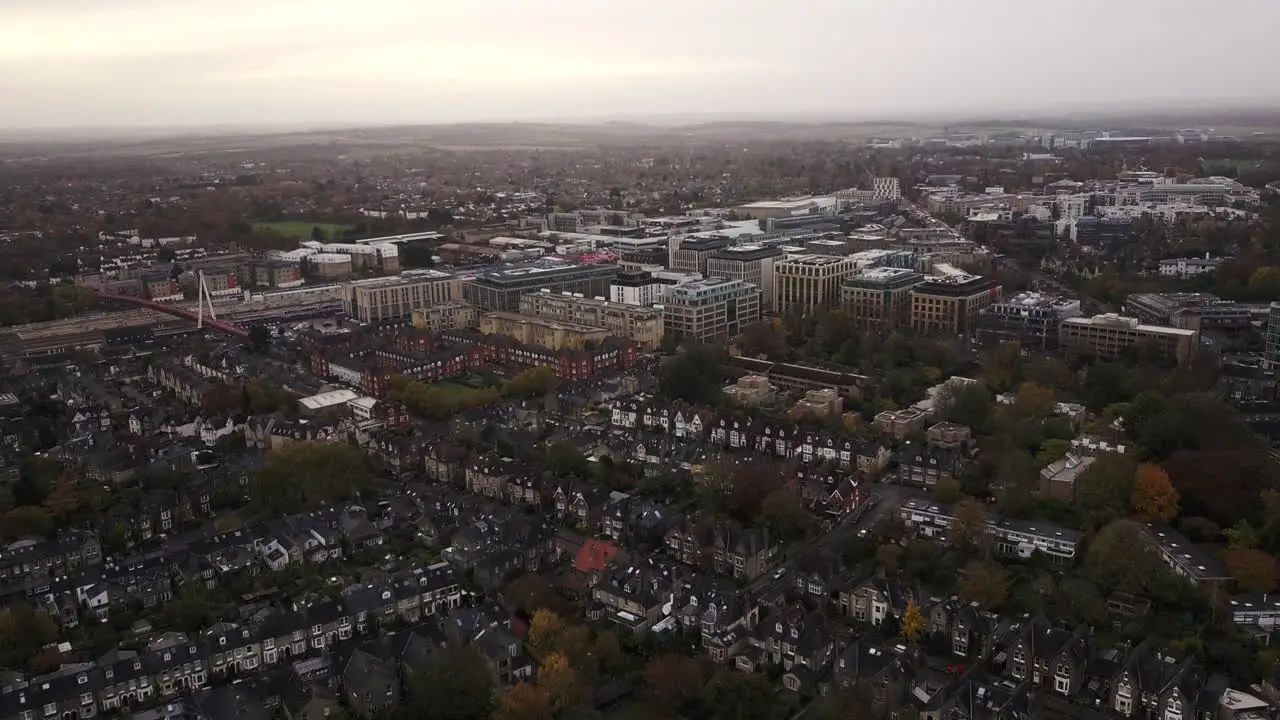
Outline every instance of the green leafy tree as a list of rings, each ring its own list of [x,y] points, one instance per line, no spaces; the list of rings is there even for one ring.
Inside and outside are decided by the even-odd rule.
[[[262,468],[252,477],[249,489],[254,504],[263,509],[282,514],[353,499],[372,484],[373,473],[367,457],[359,448],[342,442],[304,441],[291,443],[281,448],[269,452]]]
[[[1076,478],[1074,503],[1087,529],[1099,528],[1126,515],[1129,506],[1137,464],[1129,456],[1109,454],[1098,458]]]
[[[396,712],[396,720],[488,720],[494,705],[495,679],[486,659],[475,649],[469,646],[450,644],[434,656],[427,665],[409,676],[407,686],[408,691],[406,700]]]
[[[995,409],[994,395],[983,383],[953,383],[943,385],[935,398],[935,404],[940,413],[949,421],[972,428],[978,434],[987,428]]]
[[[961,483],[953,477],[948,476],[941,478],[937,481],[932,489],[933,496],[940,503],[949,505],[958,501],[963,497],[963,491]]]
[[[707,685],[704,694],[704,705],[712,710],[709,717],[718,720],[774,720],[779,709],[779,695],[773,685],[765,675],[757,673],[748,674],[722,669]]]
[[[503,386],[502,394],[509,397],[543,397],[555,387],[557,380],[554,369],[549,366],[538,366],[520,372]]]
[[[1021,346],[1017,343],[1007,342],[983,351],[980,357],[980,373],[983,380],[991,387],[999,391],[1011,390],[1020,377],[1022,372]]]
[[[1253,549],[1259,547],[1262,541],[1262,534],[1250,524],[1247,519],[1241,519],[1233,526],[1223,531],[1223,535],[1227,538],[1230,549]]]
[[[715,404],[721,397],[722,376],[721,369],[723,360],[721,351],[707,345],[694,345],[666,362],[663,366],[660,375],[659,389],[666,396],[696,404]]]
[[[1089,544],[1084,564],[1087,573],[1104,592],[1120,591],[1138,594],[1149,593],[1161,582],[1167,570],[1160,557],[1154,542],[1143,526],[1133,520],[1121,519],[1112,522],[1098,531]]]
[[[0,662],[6,667],[21,667],[44,647],[58,639],[58,627],[56,622],[46,613],[35,610],[25,603],[17,602],[0,609]]]
[[[1049,465],[1065,456],[1071,450],[1071,445],[1069,441],[1060,439],[1047,439],[1041,443],[1035,459],[1037,463],[1043,466]]]
[[[784,488],[773,491],[762,501],[760,509],[760,518],[779,540],[788,540],[803,537],[810,528],[811,520],[796,494]]]

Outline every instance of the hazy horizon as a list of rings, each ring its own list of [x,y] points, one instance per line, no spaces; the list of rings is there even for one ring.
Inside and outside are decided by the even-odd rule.
[[[1280,21],[1280,3],[1226,0],[1204,18],[1204,4],[1183,0],[1084,0],[1059,9],[1019,0],[820,0],[752,7],[722,0],[652,0],[640,9],[561,0],[551,6],[489,0],[443,6],[406,0],[284,0],[267,4],[245,0],[173,2],[119,0],[106,6],[85,0],[6,0],[0,7],[0,93],[13,100],[0,118],[0,130],[405,125],[477,122],[587,122],[685,116],[874,120],[1071,112],[1188,111],[1280,105],[1280,59],[1266,47]]]

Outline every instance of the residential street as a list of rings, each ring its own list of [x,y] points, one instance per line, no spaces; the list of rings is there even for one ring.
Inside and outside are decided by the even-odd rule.
[[[904,500],[914,496],[913,490],[895,484],[875,483],[872,496],[873,506],[858,516],[847,518],[829,532],[802,547],[792,547],[787,560],[769,572],[753,581],[749,587],[761,597],[770,597],[782,594],[792,581],[790,575],[794,567],[794,559],[817,549],[835,547],[844,539],[864,530],[869,530],[887,519]],[[778,571],[784,571],[780,576]]]

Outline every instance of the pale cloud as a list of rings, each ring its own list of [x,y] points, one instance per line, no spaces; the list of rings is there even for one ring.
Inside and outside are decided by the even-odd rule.
[[[1206,20],[1202,0],[1078,0],[1063,7],[1032,0],[795,0],[783,4],[724,0],[635,0],[625,3],[590,0],[282,0],[0,0],[0,126],[334,121],[422,122],[671,113],[816,112],[885,117],[934,110],[1007,110],[1156,101],[1193,104],[1224,100],[1280,101],[1280,59],[1269,49],[1280,23],[1280,1],[1219,0]]]

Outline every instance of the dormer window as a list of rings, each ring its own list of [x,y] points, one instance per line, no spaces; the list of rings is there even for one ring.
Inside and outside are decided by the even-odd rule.
[[[779,634],[783,634],[783,628],[781,623],[780,622],[775,624],[775,632]]]

